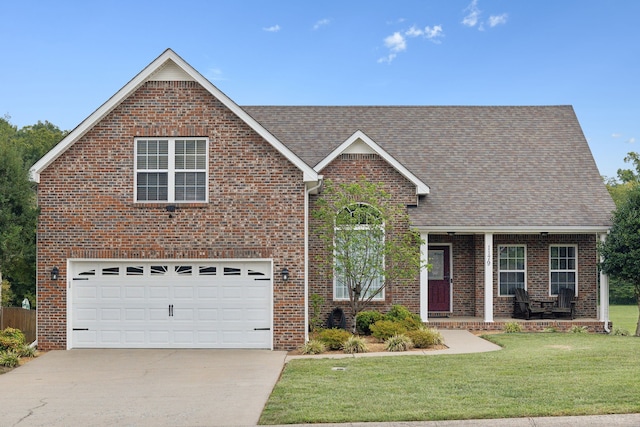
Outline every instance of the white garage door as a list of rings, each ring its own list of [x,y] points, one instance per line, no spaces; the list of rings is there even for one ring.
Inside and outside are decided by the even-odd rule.
[[[270,261],[242,262],[189,262],[185,261],[123,262],[78,262],[71,263],[72,278],[69,291],[71,296],[70,319],[70,347],[75,348],[271,348],[272,336],[271,294],[272,290],[271,265]]]

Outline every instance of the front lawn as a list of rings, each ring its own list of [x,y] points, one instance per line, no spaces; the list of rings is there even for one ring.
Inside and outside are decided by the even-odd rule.
[[[613,323],[613,328],[621,328],[627,330],[631,335],[635,334],[636,327],[638,320],[638,305],[611,305],[609,315],[610,319]]]
[[[267,404],[260,420],[260,424],[325,423],[436,420],[627,413],[640,412],[640,362],[640,338],[587,334],[555,333],[493,334],[489,339],[504,347],[501,351],[480,354],[386,357],[347,359],[299,359],[288,363]]]

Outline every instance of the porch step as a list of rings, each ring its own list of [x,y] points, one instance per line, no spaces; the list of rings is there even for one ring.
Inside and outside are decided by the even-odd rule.
[[[451,315],[451,313],[445,312],[429,312],[428,315],[429,318],[436,319],[442,319],[449,318]]]

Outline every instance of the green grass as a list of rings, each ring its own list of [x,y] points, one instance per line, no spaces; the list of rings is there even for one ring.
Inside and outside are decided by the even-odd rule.
[[[638,320],[638,309],[637,305],[611,305],[609,316],[614,328],[619,327],[627,330],[632,334],[634,334]]]
[[[589,334],[543,333],[533,334],[517,333],[493,335],[490,339],[504,347],[501,351],[480,354],[386,357],[343,359],[298,359],[288,363],[267,404],[260,420],[260,424],[325,423],[434,420],[629,413],[640,412],[640,365],[637,358],[640,353],[640,338]]]

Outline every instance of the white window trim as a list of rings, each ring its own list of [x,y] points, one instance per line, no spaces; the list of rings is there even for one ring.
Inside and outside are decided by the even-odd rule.
[[[350,301],[347,290],[347,296],[343,298],[336,297],[337,293],[337,274],[334,268],[333,277],[333,301]],[[382,291],[370,300],[376,302],[385,301],[385,294],[386,286],[384,286],[384,277],[382,277]],[[368,230],[373,227],[369,225],[364,224],[353,227],[354,230]],[[386,233],[384,227],[384,223],[382,224],[383,230],[383,242],[386,237]],[[383,255],[382,263],[385,265],[385,259]],[[335,263],[335,252],[334,254],[334,265]],[[338,229],[337,225],[335,228]],[[335,249],[335,243],[334,246]]]
[[[193,136],[187,137],[162,137],[142,137],[134,138],[134,203],[176,204],[193,203],[208,203],[209,199],[209,137],[197,137]],[[178,140],[204,140],[206,146],[205,153],[206,157],[205,162],[205,169],[176,170],[175,165],[175,142]],[[148,169],[138,170],[138,161],[137,148],[139,140],[168,140],[168,165],[167,169]],[[175,176],[176,172],[205,172],[205,200],[175,200]],[[168,191],[167,200],[138,200],[138,189],[137,180],[139,172],[167,172],[167,181]]]
[[[527,269],[528,265],[527,256],[527,244],[502,244],[498,246],[497,261],[498,285],[498,297],[513,297],[513,295],[506,294],[502,294],[501,290],[501,286],[500,277],[502,272],[524,272],[524,288],[526,291],[528,287],[527,280]],[[501,248],[505,248],[509,247],[524,247],[524,270],[505,270],[501,269],[500,264],[500,258]]]
[[[549,264],[549,286],[548,288],[549,292],[549,296],[554,297],[558,295],[551,293],[551,288],[552,284],[551,282],[552,272],[574,272],[575,274],[574,296],[578,296],[578,284],[579,280],[578,269],[579,268],[578,261],[578,244],[553,244],[549,246],[549,258],[548,256]],[[567,269],[563,270],[561,269],[551,270],[551,247],[573,247],[575,256],[575,269]]]

